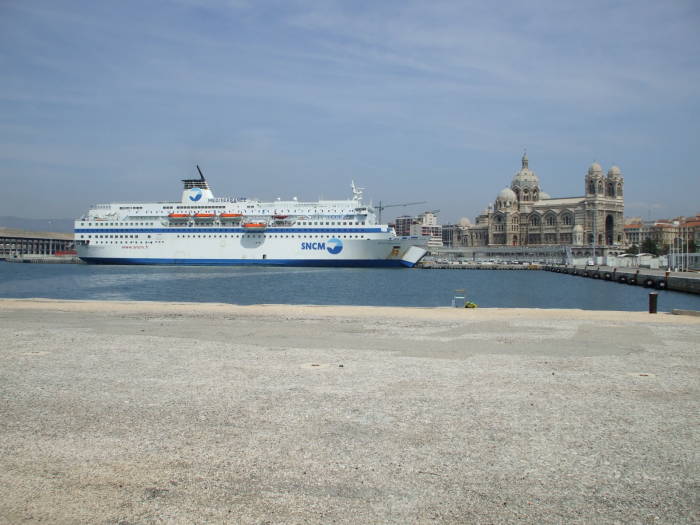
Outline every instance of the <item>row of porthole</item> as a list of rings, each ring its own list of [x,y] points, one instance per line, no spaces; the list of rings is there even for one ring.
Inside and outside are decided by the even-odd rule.
[[[297,238],[301,239],[310,238],[324,238],[328,235],[289,235],[275,234],[271,235],[253,234],[254,235],[245,234],[245,237],[250,238],[261,238],[265,237],[272,238]],[[202,234],[198,235],[195,234],[191,235],[182,235],[183,238],[229,238],[231,237],[240,238],[241,234],[220,235]],[[124,239],[128,239],[141,238],[137,235],[95,235],[95,239],[109,238]],[[341,238],[365,238],[365,236],[359,235],[337,235]],[[80,235],[79,239],[93,239],[92,235]],[[151,239],[150,234],[146,238]],[[177,239],[181,237],[180,235],[177,235]]]
[[[91,243],[94,244],[155,244],[162,243],[165,241],[131,241],[127,240],[121,241],[104,241],[98,240]]]
[[[244,238],[296,238],[300,239],[321,238],[327,238],[329,235],[289,235],[275,234],[271,235],[255,234],[244,234]],[[208,234],[198,235],[194,234],[192,235],[177,235],[177,238],[240,238],[241,234],[219,235],[212,235]],[[363,239],[367,237],[360,235],[335,235],[339,238],[357,238]]]
[[[120,227],[125,226],[154,226],[155,223],[132,222],[116,223],[104,223],[100,222],[94,224],[94,226],[99,227],[111,227],[116,226]],[[81,226],[85,226],[85,222],[81,222]],[[89,226],[93,226],[91,222],[86,225]]]
[[[95,235],[95,238],[116,238],[120,239],[141,238],[137,235],[110,235],[104,234],[106,235]],[[92,235],[83,236],[85,235],[80,235],[79,239],[85,239],[83,238],[92,239]],[[147,238],[151,238],[150,234],[149,236],[148,234]]]

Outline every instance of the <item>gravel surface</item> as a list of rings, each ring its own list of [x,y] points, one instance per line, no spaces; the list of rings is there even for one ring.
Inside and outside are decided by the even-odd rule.
[[[27,300],[0,300],[0,523],[256,523],[700,523],[698,443],[700,318],[636,313],[541,310],[488,310],[185,304]]]

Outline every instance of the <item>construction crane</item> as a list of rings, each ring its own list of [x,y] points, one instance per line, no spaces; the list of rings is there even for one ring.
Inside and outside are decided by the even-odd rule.
[[[428,203],[426,201],[422,201],[403,203],[383,205],[381,200],[375,208],[378,212],[378,221],[380,225],[382,222],[382,212],[385,208],[394,207],[400,207],[409,206]]]

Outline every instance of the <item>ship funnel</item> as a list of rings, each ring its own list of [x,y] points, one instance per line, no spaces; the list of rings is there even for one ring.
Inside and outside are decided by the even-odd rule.
[[[184,187],[182,197],[182,203],[194,205],[203,203],[214,198],[214,196],[198,164],[196,167],[200,177],[199,179],[183,179]]]

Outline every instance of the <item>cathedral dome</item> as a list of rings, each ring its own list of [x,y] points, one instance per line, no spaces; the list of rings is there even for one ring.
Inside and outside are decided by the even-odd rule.
[[[551,197],[548,193],[544,192],[540,192],[539,194],[539,198],[540,200],[551,199]]]
[[[472,225],[472,223],[468,218],[464,217],[462,217],[459,221],[459,225],[463,227],[467,227]]]
[[[616,165],[613,165],[609,170],[607,175],[609,176],[607,177],[617,177],[621,176],[621,172],[620,168]]]
[[[597,162],[595,162],[589,167],[588,172],[589,175],[598,174],[602,174],[602,169],[601,165]]]
[[[508,188],[504,188],[504,189],[500,191],[497,197],[497,200],[508,202],[517,202],[517,197],[515,193],[512,189]]]
[[[512,181],[511,186],[512,189],[520,188],[521,189],[534,189],[539,188],[539,179],[533,171],[529,169],[529,161],[527,156],[525,153],[522,158],[522,165],[521,170],[517,172]]]

